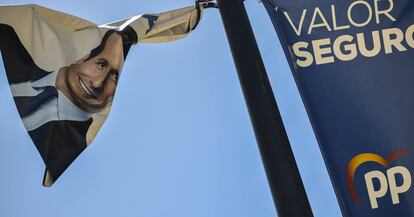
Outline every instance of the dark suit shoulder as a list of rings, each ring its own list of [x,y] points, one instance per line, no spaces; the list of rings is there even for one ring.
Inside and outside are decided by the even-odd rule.
[[[88,121],[51,121],[32,131],[28,132],[42,157],[47,169],[50,173],[54,181],[57,180],[59,177],[81,153],[87,146],[86,139],[86,135],[89,128],[92,123],[92,117]]]
[[[37,80],[51,73],[40,68],[34,63],[33,59],[24,47],[15,31],[10,25],[0,24],[0,48],[9,84],[13,84]]]

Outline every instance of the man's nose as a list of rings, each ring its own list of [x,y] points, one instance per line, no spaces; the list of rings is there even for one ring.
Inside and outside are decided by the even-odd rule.
[[[109,75],[109,70],[105,70],[104,72],[101,72],[96,75],[97,76],[92,77],[90,81],[92,88],[94,88],[96,90],[101,90],[103,88],[106,81]]]

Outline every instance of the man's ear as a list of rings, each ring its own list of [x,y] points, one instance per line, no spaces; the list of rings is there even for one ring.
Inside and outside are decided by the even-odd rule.
[[[90,55],[89,54],[80,59],[75,62],[77,64],[83,63],[84,62],[88,59]]]

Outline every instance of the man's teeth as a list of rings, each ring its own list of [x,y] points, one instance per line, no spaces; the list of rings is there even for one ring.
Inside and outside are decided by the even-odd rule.
[[[90,96],[93,97],[93,94],[91,92],[86,86],[81,79],[79,79],[80,83],[80,85],[85,92]]]

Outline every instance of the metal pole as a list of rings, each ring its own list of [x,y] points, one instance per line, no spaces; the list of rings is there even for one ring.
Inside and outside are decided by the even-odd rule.
[[[240,82],[248,109],[258,145],[261,153],[262,159],[279,217],[313,217],[312,211],[289,143],[289,142],[264,65],[242,0],[217,0],[218,5],[233,57],[237,70]]]

